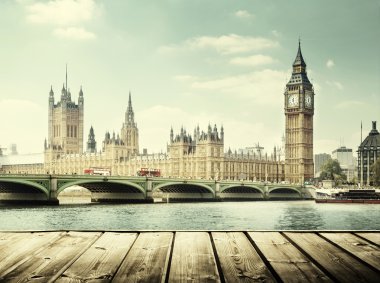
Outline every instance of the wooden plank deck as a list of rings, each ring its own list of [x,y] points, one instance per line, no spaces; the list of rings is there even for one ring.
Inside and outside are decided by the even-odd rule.
[[[117,232],[85,231],[54,231],[52,232],[0,232],[0,282],[220,282],[380,282],[380,232],[347,231],[343,232],[311,231],[300,232],[218,231],[213,232],[191,231],[140,232],[136,231]]]

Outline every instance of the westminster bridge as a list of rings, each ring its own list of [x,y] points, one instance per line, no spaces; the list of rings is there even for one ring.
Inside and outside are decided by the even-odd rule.
[[[153,198],[161,198],[171,201],[210,201],[255,200],[298,199],[312,199],[314,195],[314,188],[303,187],[299,185],[256,182],[248,181],[214,180],[173,178],[153,177],[109,176],[77,175],[10,175],[0,175],[0,202],[17,202],[51,204],[59,204],[58,198],[59,194],[69,187],[78,186],[83,187],[91,192],[91,202],[153,202]]]

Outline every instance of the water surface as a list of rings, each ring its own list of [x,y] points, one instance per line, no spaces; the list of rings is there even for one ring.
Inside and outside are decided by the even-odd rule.
[[[218,202],[186,203],[124,204],[69,204],[57,206],[0,206],[0,230],[72,230],[76,229],[83,230],[230,230],[308,230],[312,229],[325,230],[380,230],[380,205],[376,204],[317,204],[313,201],[259,201],[255,202]]]

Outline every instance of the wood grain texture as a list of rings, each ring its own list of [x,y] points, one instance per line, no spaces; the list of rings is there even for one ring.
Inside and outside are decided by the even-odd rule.
[[[332,280],[326,275],[314,264],[307,259],[303,254],[278,232],[249,232],[248,234],[255,243],[267,260],[271,265],[283,282],[332,282]]]
[[[28,232],[26,233],[12,233],[0,232],[0,253],[3,248],[8,246],[8,245],[13,243],[21,239],[29,236],[33,234]]]
[[[209,235],[207,232],[176,232],[169,276],[169,282],[220,282],[220,280]]]
[[[226,282],[275,282],[274,278],[263,261],[245,235],[241,232],[213,232],[212,236],[223,273],[224,278]]]
[[[43,249],[36,253],[16,268],[11,271],[0,278],[0,281],[5,282],[46,282],[61,275],[66,268],[79,256],[99,237],[101,233],[93,232],[69,232],[63,234],[59,239],[47,245]]]
[[[55,282],[100,282],[110,282],[123,260],[129,250],[137,237],[137,233],[122,233],[106,232],[71,265]]]
[[[28,260],[45,247],[45,246],[54,242],[60,237],[64,234],[60,232],[39,232],[37,233],[15,233],[8,235],[11,237],[6,237],[2,242],[0,249],[0,282],[2,277]]]
[[[380,246],[380,233],[378,232],[364,232],[360,233],[354,233]]]
[[[367,263],[375,268],[380,271],[380,251],[377,246],[372,245],[368,242],[350,233],[338,233],[340,234],[332,233],[320,233],[321,235],[349,252]]]
[[[287,233],[284,234],[288,237],[307,253],[312,258],[316,261],[336,279],[341,282],[380,282],[380,275],[354,258],[347,253],[340,249],[313,233]]]
[[[270,282],[276,280],[287,282],[326,282],[332,280],[343,282],[380,282],[379,259],[379,232],[263,232],[211,232],[117,232],[61,232],[0,232],[0,282],[142,282],[218,282]]]
[[[168,266],[170,253],[173,237],[173,233],[167,232],[150,233],[146,232],[147,233],[141,233],[135,242],[132,248],[124,260],[113,280],[113,282],[144,282],[148,283],[153,282],[164,282]]]

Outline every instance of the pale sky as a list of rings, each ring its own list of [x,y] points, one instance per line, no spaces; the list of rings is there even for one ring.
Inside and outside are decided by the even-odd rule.
[[[303,56],[307,64],[308,76],[315,88],[314,153],[330,153],[342,144],[357,151],[360,140],[360,123],[363,122],[363,137],[371,130],[371,121],[376,120],[380,129],[380,1],[335,0],[247,1],[211,0],[111,0],[0,0],[0,145],[4,148],[15,142],[20,153],[42,152],[44,140],[47,135],[47,111],[49,90],[52,84],[57,102],[65,77],[65,65],[68,64],[68,83],[73,98],[77,101],[79,89],[83,87],[85,103],[85,143],[91,124],[94,128],[99,151],[106,130],[119,132],[122,125],[130,91],[140,135],[140,150],[147,147],[149,152],[165,152],[171,125],[179,133],[181,125],[191,133],[197,124],[206,131],[208,123],[225,126],[225,150],[247,147],[259,143],[269,152],[280,143],[285,127],[283,106],[285,86],[289,79],[300,36]]]

